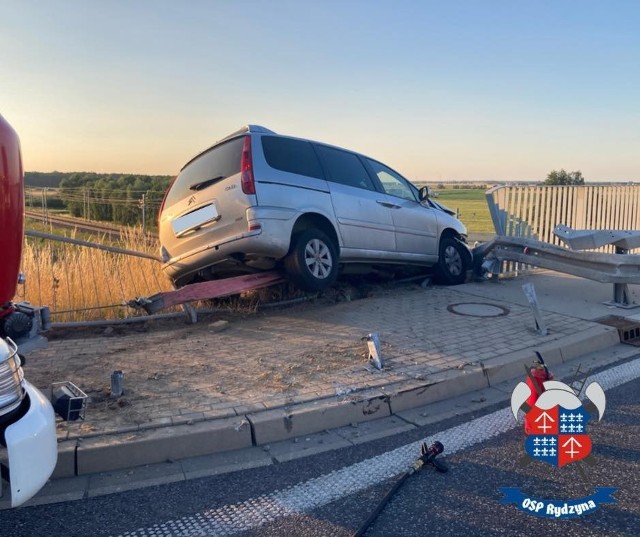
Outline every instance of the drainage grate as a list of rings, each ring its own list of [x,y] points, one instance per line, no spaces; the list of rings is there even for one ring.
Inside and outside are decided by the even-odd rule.
[[[640,346],[640,322],[623,317],[611,315],[597,320],[598,323],[614,327],[618,330],[621,342],[627,344],[635,346]]]

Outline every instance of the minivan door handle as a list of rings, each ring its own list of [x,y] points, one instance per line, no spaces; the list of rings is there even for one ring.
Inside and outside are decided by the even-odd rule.
[[[398,205],[388,202],[380,200],[377,200],[377,203],[385,207],[395,209],[400,209],[401,207],[402,206]]]

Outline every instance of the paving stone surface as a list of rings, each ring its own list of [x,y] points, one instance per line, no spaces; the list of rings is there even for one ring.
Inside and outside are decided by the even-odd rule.
[[[48,348],[31,354],[25,369],[27,378],[47,394],[51,382],[71,381],[90,396],[84,421],[58,423],[59,439],[87,438],[107,434],[151,429],[242,415],[335,397],[356,400],[368,390],[377,389],[389,392],[399,387],[422,383],[435,373],[470,369],[487,360],[552,343],[566,337],[589,332],[596,323],[569,315],[545,312],[545,321],[551,332],[545,336],[537,333],[530,308],[509,302],[472,296],[454,287],[422,287],[415,285],[382,290],[369,298],[330,304],[324,303],[295,305],[230,320],[222,330],[219,316],[203,317],[197,325],[187,325],[180,319],[162,325],[162,330],[154,326],[118,328],[108,336],[74,332],[50,342]],[[367,361],[366,344],[360,339],[371,332],[379,332],[385,366],[380,372]],[[453,305],[466,304],[490,304],[506,314],[492,317],[456,314]],[[110,376],[115,369],[124,371],[124,396],[110,397]]]

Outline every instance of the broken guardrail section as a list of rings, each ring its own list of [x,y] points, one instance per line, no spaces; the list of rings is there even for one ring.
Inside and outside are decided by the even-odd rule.
[[[176,290],[159,293],[150,297],[139,297],[126,303],[131,307],[142,308],[149,314],[156,313],[162,309],[195,301],[224,297],[255,289],[267,287],[285,281],[282,275],[277,272],[265,272],[190,284]]]
[[[613,301],[608,303],[623,308],[639,307],[632,299],[628,284],[640,284],[640,255],[625,253],[630,249],[640,247],[640,231],[596,230],[572,230],[566,226],[556,226],[557,236],[571,245],[583,248],[596,248],[610,244],[616,247],[618,253],[610,253],[579,251],[558,246],[529,238],[498,236],[488,242],[478,245],[473,249],[474,269],[476,276],[481,277],[486,273],[499,274],[502,261],[514,261],[529,265],[552,270],[604,283],[614,283],[614,292]]]

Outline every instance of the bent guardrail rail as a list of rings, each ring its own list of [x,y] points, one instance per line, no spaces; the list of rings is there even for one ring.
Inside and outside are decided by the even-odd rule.
[[[624,253],[619,250],[627,251],[640,248],[640,231],[634,230],[577,230],[565,225],[559,224],[554,228],[554,235],[567,244],[573,250],[582,250],[602,248],[602,246],[613,245],[616,249],[616,253]]]
[[[595,252],[576,251],[532,239],[498,236],[496,238],[473,249],[474,269],[476,276],[484,276],[487,271],[495,275],[500,274],[502,261],[511,261],[556,271],[601,282],[614,284],[614,295],[612,305],[627,308],[639,306],[633,302],[627,284],[640,284],[640,255],[632,254],[614,254]]]
[[[624,230],[634,229],[640,221],[640,185],[598,184],[578,186],[521,185],[514,184],[493,187],[486,192],[485,196],[497,236],[535,240],[550,244],[560,245],[562,240],[570,238],[570,246],[575,249],[593,248],[605,253],[613,253],[614,249],[637,250],[640,245],[632,235],[640,232]],[[505,258],[501,273],[514,275],[529,271],[532,266]],[[558,232],[558,223],[573,231],[570,237]],[[615,245],[614,236],[623,242]]]

